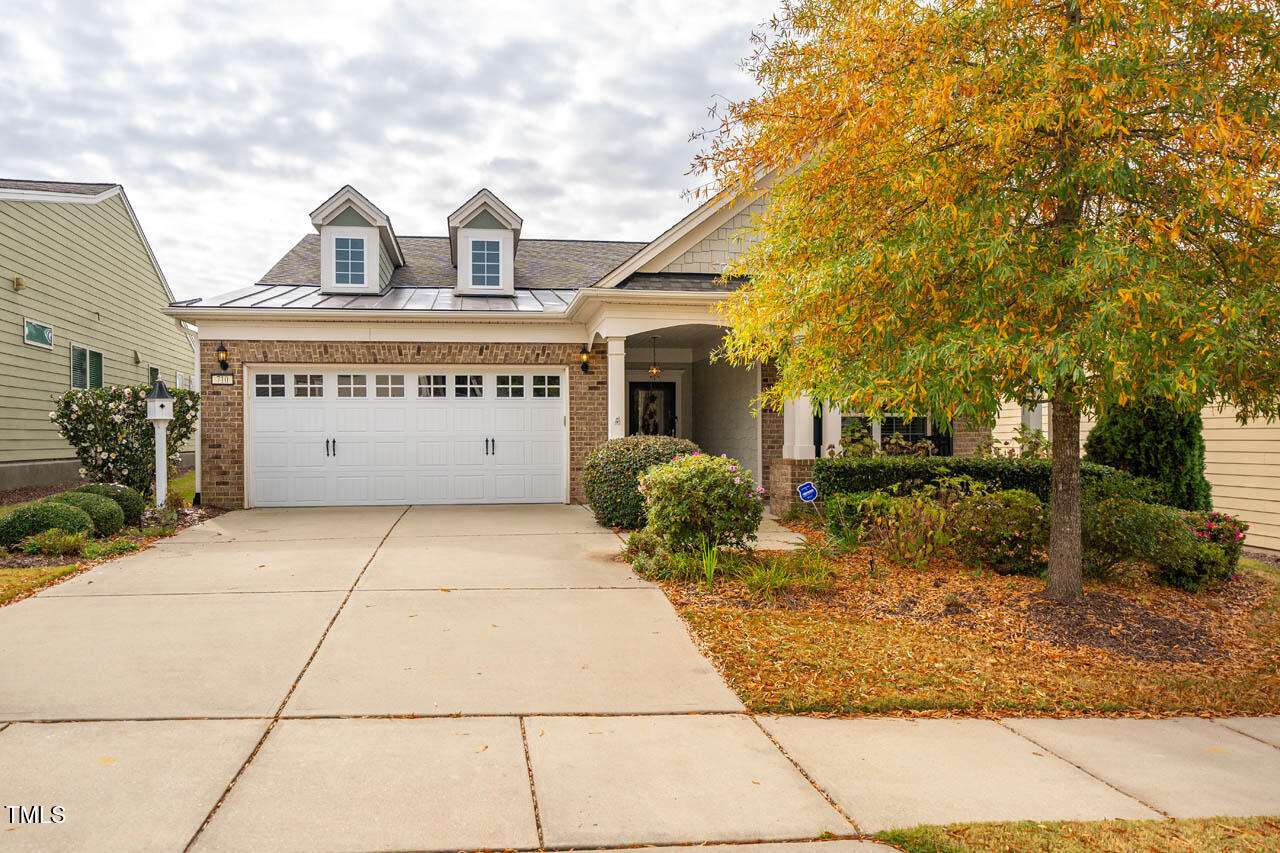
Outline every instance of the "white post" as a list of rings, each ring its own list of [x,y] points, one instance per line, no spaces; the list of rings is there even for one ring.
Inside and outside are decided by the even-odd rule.
[[[167,495],[167,427],[168,421],[162,421],[156,420],[154,424],[155,433],[156,497],[156,507],[165,507]]]
[[[837,453],[840,451],[842,439],[842,413],[828,404],[823,403],[823,429],[822,446],[820,452],[822,456],[826,455],[828,447],[834,447]]]
[[[608,439],[622,438],[626,433],[626,381],[625,358],[625,337],[609,337],[607,341],[607,403]]]
[[[796,459],[812,459],[816,456],[813,438],[813,412],[810,397],[801,396],[794,399],[784,401],[783,412],[783,427],[784,431],[782,453],[783,458]]]

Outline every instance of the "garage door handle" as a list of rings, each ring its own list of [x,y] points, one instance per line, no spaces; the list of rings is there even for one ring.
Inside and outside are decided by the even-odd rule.
[[[336,458],[336,446],[337,448],[336,438],[332,440],[332,455]]]
[[[329,440],[326,440],[326,456],[327,458],[330,454],[330,444]]]
[[[485,439],[485,455],[489,455],[489,439]]]

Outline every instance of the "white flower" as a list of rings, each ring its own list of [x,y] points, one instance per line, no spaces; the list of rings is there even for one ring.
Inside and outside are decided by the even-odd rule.
[[[50,419],[56,419],[57,416],[55,411],[50,411],[49,414]]]

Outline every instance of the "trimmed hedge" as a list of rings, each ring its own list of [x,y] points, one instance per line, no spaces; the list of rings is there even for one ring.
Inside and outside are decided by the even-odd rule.
[[[30,536],[55,528],[70,532],[92,532],[93,520],[85,511],[69,504],[40,502],[12,510],[0,519],[0,545],[11,547],[17,545]]]
[[[53,495],[43,499],[44,503],[61,503],[75,507],[85,512],[91,519],[95,536],[102,537],[114,535],[123,527],[124,521],[123,511],[120,505],[110,498],[86,492],[71,491]]]
[[[584,466],[584,490],[588,503],[599,522],[610,527],[639,528],[645,525],[644,500],[638,489],[638,481],[641,474],[654,465],[669,462],[674,458],[699,452],[698,446],[690,441],[667,436],[651,436],[635,435],[611,440],[593,449]]]
[[[142,495],[130,487],[118,484],[94,483],[76,488],[70,491],[88,493],[108,498],[116,502],[123,512],[124,524],[128,526],[135,526],[140,523],[145,507],[145,501]]]
[[[821,497],[829,498],[839,494],[881,491],[902,483],[901,492],[933,483],[944,477],[967,476],[998,491],[1024,490],[1047,503],[1050,498],[1051,462],[1047,460],[1017,458],[907,457],[880,456],[869,458],[827,458],[814,461],[813,479]],[[1129,497],[1150,502],[1161,502],[1164,494],[1158,483],[1097,464],[1081,462],[1082,493]]]

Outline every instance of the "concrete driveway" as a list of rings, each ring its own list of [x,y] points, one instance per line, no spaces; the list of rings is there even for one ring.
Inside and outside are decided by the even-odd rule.
[[[694,645],[665,597],[615,558],[622,542],[577,506],[275,510],[230,513],[0,611],[0,850],[255,850],[344,851],[613,848],[641,845],[806,841],[804,845],[755,844],[750,853],[859,853],[879,846],[855,837],[885,827],[966,820],[1131,818],[1280,812],[1280,724],[1279,720],[832,720],[750,716]]]

